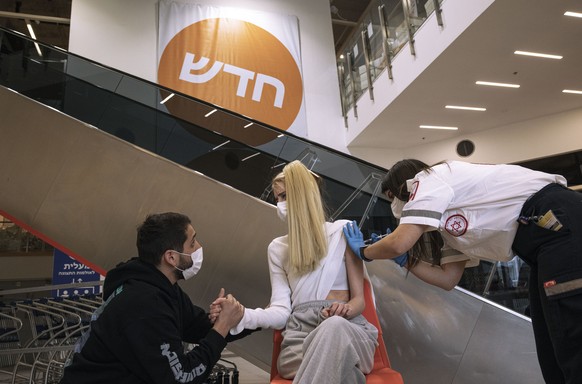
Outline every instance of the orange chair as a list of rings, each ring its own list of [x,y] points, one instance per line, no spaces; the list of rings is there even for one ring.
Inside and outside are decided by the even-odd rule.
[[[378,329],[378,344],[374,357],[374,365],[372,370],[366,377],[366,384],[403,384],[402,376],[391,368],[386,349],[382,336],[382,332],[374,304],[370,281],[364,279],[365,310],[362,312],[365,318]],[[282,330],[275,330],[273,338],[273,347],[271,367],[271,384],[285,384],[292,383],[292,380],[285,379],[280,376],[277,369],[277,362],[283,337],[282,336]]]

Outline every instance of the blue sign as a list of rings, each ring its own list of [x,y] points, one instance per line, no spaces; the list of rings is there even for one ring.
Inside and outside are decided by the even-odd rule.
[[[89,283],[101,280],[101,275],[97,272],[63,252],[55,248],[53,258],[53,275],[52,284],[55,285],[85,283]],[[89,284],[86,286],[64,288],[53,291],[53,296],[58,297],[66,297],[100,293],[101,286]]]

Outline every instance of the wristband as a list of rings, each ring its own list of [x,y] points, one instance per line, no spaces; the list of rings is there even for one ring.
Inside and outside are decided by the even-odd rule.
[[[374,260],[370,259],[369,259],[365,257],[364,250],[369,246],[367,245],[365,246],[360,248],[360,253],[362,260],[367,261],[365,262],[370,262]]]

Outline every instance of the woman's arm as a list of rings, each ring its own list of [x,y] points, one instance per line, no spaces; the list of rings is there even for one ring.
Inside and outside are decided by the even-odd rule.
[[[331,316],[341,316],[350,319],[359,315],[363,312],[365,305],[363,282],[364,275],[363,270],[363,262],[352,252],[350,248],[346,246],[345,259],[350,295],[350,300],[346,303],[333,303],[330,307],[326,309],[326,315]]]

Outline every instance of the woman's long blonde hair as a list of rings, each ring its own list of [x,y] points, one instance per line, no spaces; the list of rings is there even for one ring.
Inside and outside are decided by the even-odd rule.
[[[291,271],[300,275],[313,271],[318,266],[320,261],[327,253],[328,244],[324,225],[325,221],[325,214],[318,183],[317,176],[305,167],[301,162],[296,160],[285,166],[282,172],[273,179],[272,185],[284,185],[286,192],[289,252],[289,259]]]

